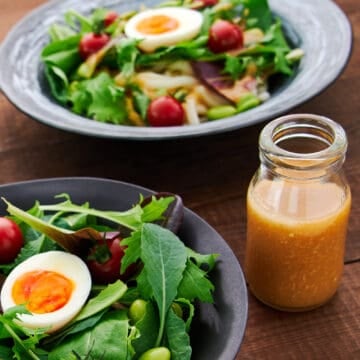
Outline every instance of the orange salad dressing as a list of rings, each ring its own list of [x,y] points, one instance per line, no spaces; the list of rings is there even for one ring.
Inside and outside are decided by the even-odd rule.
[[[332,297],[337,289],[342,275],[346,232],[351,203],[350,190],[345,191],[334,183],[311,183],[294,184],[289,181],[277,181],[261,180],[248,192],[247,205],[248,223],[245,268],[247,280],[254,295],[266,304],[279,309],[294,311],[314,308],[324,303]]]

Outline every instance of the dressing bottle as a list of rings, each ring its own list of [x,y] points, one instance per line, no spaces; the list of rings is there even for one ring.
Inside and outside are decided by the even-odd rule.
[[[259,143],[260,166],[250,182],[247,195],[247,232],[245,266],[246,277],[250,290],[259,300],[274,308],[287,311],[301,311],[313,309],[327,302],[335,293],[339,285],[343,270],[346,233],[351,203],[351,193],[342,169],[347,148],[347,140],[345,132],[339,124],[325,117],[309,114],[297,114],[281,117],[267,124],[260,134]]]

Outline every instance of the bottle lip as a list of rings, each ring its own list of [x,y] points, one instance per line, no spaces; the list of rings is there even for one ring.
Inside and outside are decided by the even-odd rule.
[[[334,162],[344,158],[347,148],[347,137],[345,131],[340,124],[324,116],[314,114],[302,113],[296,114],[286,115],[273,120],[266,125],[260,133],[259,144],[260,151],[266,156],[266,154],[271,154],[271,158],[276,157],[280,159],[319,160],[317,161],[333,159]],[[321,132],[323,136],[319,136],[327,145],[325,148],[318,151],[300,153],[287,150],[278,145],[285,131],[291,129],[298,138],[305,137],[305,132],[309,130],[313,130]]]

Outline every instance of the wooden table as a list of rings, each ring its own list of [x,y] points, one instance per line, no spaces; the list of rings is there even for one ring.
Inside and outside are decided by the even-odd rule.
[[[29,118],[16,109],[4,96],[0,94],[0,184],[23,180],[52,177],[81,176],[105,177],[138,184],[160,191],[170,191],[182,195],[186,205],[197,213],[218,231],[229,244],[242,265],[244,256],[245,238],[245,193],[251,177],[258,165],[258,153],[257,148],[258,136],[263,124],[225,134],[208,137],[170,141],[144,142],[116,141],[86,137],[50,128]],[[353,194],[353,204],[348,234],[343,281],[337,294],[326,306],[312,312],[291,314],[273,310],[261,304],[249,293],[249,313],[246,334],[237,359],[360,359],[360,134],[360,8],[357,0],[336,0],[352,21],[354,36],[354,46],[352,56],[346,69],[335,83],[318,96],[292,111],[322,114],[331,118],[342,124],[348,134],[349,146],[345,169]],[[0,0],[0,42],[9,30],[26,12],[46,1],[41,0]]]

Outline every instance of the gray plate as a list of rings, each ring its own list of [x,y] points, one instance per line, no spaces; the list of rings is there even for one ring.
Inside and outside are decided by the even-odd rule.
[[[52,23],[63,20],[63,15],[70,7],[86,14],[95,7],[106,7],[113,8],[120,12],[130,9],[137,9],[140,4],[153,5],[160,0],[134,0],[130,2],[122,0],[90,0],[86,1],[70,0],[50,1],[29,14],[11,30],[0,48],[0,86],[10,101],[22,111],[33,118],[50,126],[72,132],[92,136],[110,138],[149,140],[199,136],[223,132],[249,126],[275,117],[308,100],[322,91],[338,77],[347,63],[351,51],[352,39],[351,27],[347,18],[338,6],[332,0],[268,0],[275,15],[280,16],[283,20],[287,36],[295,45],[301,47],[306,54],[293,77],[277,85],[273,90],[270,100],[256,108],[232,117],[195,126],[156,128],[122,126],[97,122],[74,114],[57,104],[51,97],[44,80],[43,70],[39,57],[41,50],[48,42],[47,30]]]
[[[201,253],[220,253],[217,264],[211,275],[211,279],[214,283],[216,289],[214,294],[215,304],[200,304],[196,311],[191,336],[194,360],[207,360],[212,359],[233,360],[238,352],[245,330],[247,319],[248,307],[247,290],[242,270],[236,257],[227,244],[214,229],[189,209],[185,209],[184,221],[178,235],[186,245]],[[150,190],[134,185],[117,181],[95,178],[54,178],[16,183],[0,186],[0,195],[21,208],[29,209],[37,199],[42,203],[51,203],[55,202],[54,195],[61,193],[68,193],[76,203],[83,203],[89,201],[91,206],[105,210],[125,210],[138,202],[140,193],[145,195],[152,194]],[[1,201],[0,206],[0,216],[6,215],[5,204]]]

